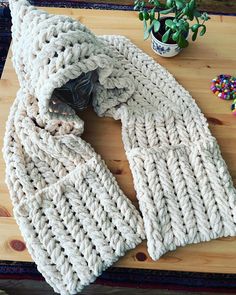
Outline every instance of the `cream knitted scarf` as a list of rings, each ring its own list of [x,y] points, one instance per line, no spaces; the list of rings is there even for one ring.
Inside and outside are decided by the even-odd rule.
[[[49,101],[53,90],[84,73],[96,70],[99,76],[93,101],[94,108],[99,116],[110,116],[121,120],[123,141],[132,172],[145,228],[149,253],[154,260],[168,251],[184,245],[236,234],[236,196],[232,181],[215,139],[210,133],[205,118],[188,92],[176,82],[173,76],[124,37],[118,36],[95,36],[79,22],[65,16],[52,15],[36,9],[24,0],[9,0],[13,22],[12,31],[13,63],[20,82],[20,88],[10,112],[5,135],[4,154],[7,169],[6,178],[14,208],[14,214],[30,253],[44,277],[56,292],[63,294],[75,294],[91,282],[128,250],[133,248],[145,238],[142,219],[136,209],[120,190],[113,176],[91,146],[80,138],[83,131],[83,123],[78,116],[64,116],[48,112]]]

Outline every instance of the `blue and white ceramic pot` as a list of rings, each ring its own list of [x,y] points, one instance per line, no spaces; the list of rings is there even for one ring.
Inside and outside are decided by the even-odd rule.
[[[174,43],[175,44],[170,44],[164,43],[158,39],[154,36],[153,31],[151,31],[151,46],[154,52],[161,56],[166,57],[171,57],[176,56],[180,51],[181,53],[182,48],[179,47],[178,44]],[[163,24],[165,20],[165,19],[169,17],[163,17],[162,20]]]
[[[178,44],[167,44],[162,42],[155,37],[152,32],[151,37],[152,35],[152,38],[151,45],[154,52],[161,56],[166,57],[172,57],[177,55],[177,54],[183,49],[179,47]]]

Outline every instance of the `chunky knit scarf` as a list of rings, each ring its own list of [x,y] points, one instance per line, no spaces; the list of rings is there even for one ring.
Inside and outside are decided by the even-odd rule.
[[[146,236],[150,255],[155,260],[168,251],[184,245],[236,234],[236,196],[232,181],[215,139],[210,133],[205,118],[188,92],[176,82],[173,76],[124,37],[118,36],[95,36],[82,24],[68,17],[52,15],[36,9],[24,0],[10,0],[12,18],[13,62],[21,86],[10,112],[5,135],[4,154],[6,165],[6,177],[14,209],[14,214],[30,253],[47,282],[60,294],[75,294],[91,282],[128,250],[140,243]],[[139,213],[122,192],[105,164],[88,143],[79,138],[83,131],[83,121],[76,115],[67,116],[49,112],[49,103],[53,90],[60,87],[70,80],[95,69],[98,75],[93,102],[94,109],[99,116],[109,116],[121,120],[123,141],[133,175],[143,221]]]

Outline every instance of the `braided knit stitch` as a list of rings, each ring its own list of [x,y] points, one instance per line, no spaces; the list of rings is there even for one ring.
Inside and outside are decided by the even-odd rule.
[[[19,78],[20,88],[9,115],[4,142],[4,156],[6,163],[6,179],[13,205],[14,214],[29,251],[39,270],[55,291],[61,294],[75,294],[97,278],[102,272],[145,238],[142,219],[139,213],[119,188],[115,179],[99,156],[95,152],[90,145],[80,138],[83,128],[83,121],[77,116],[66,117],[48,112],[48,103],[53,89],[82,74],[96,69],[99,77],[98,92],[118,96],[111,105],[117,104],[134,91],[125,69],[117,68],[117,62],[101,42],[87,29],[78,22],[64,16],[54,16],[37,10],[27,2],[22,1],[10,1],[13,24],[12,30],[13,40],[13,63]]]
[[[118,109],[113,110],[113,116],[122,121],[122,132],[123,140],[133,177],[138,199],[144,222],[147,237],[149,254],[155,260],[168,251],[173,250],[178,246],[205,241],[218,238],[236,235],[236,192],[224,160],[223,160],[216,140],[211,134],[206,120],[190,94],[176,81],[172,75],[124,37],[107,36],[102,38],[113,50],[124,56],[126,69],[134,79],[135,91],[126,103],[121,103]],[[110,114],[112,110],[105,111],[105,104],[95,101],[95,109],[99,115]]]
[[[127,155],[134,178],[134,183],[143,217],[149,252],[153,259],[157,259],[164,253],[177,247],[225,236],[235,236],[236,209],[236,196],[232,181],[215,139],[210,133],[206,120],[189,93],[179,85],[169,73],[125,38],[120,36],[102,36],[98,38],[82,25],[68,17],[51,15],[36,9],[24,0],[15,1],[11,0],[10,5],[13,21],[13,61],[21,86],[11,110],[5,137],[4,152],[7,168],[7,181],[14,207],[14,213],[29,250],[39,269],[54,290],[63,294],[74,294],[88,284],[129,249],[135,247],[144,237],[142,222],[137,211],[120,190],[104,163],[91,147],[79,137],[83,131],[83,123],[78,116],[66,116],[49,113],[48,106],[53,90],[84,73],[94,70],[98,72],[99,80],[95,87],[94,108],[99,116],[109,116],[122,120],[122,135]]]

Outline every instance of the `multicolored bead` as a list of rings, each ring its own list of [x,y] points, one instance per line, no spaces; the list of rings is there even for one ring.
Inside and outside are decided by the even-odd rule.
[[[234,77],[230,75],[225,75],[221,74],[212,80],[211,87],[212,92],[217,96],[220,98],[225,100],[236,99],[236,77]]]
[[[231,104],[231,108],[233,115],[235,115],[236,117],[236,99],[234,99],[232,106]]]

